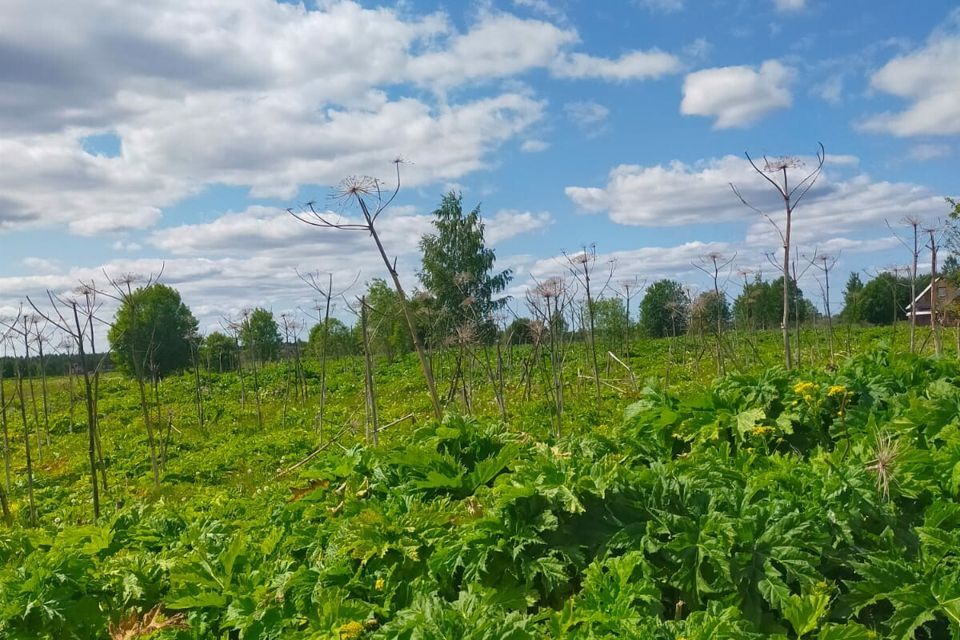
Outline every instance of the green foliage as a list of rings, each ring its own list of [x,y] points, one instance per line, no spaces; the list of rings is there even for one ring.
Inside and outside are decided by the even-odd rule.
[[[856,304],[856,314],[843,315],[846,319],[874,324],[891,324],[896,319],[901,320],[906,317],[906,307],[911,303],[909,278],[897,277],[891,273],[885,272],[879,274],[864,285],[857,295]],[[918,294],[927,284],[918,282],[917,290]]]
[[[600,341],[609,345],[620,344],[626,338],[628,328],[626,308],[621,298],[602,298],[594,301],[592,307],[588,312],[592,311],[594,316],[596,337]]]
[[[455,327],[468,325],[492,331],[490,315],[508,301],[504,298],[496,299],[513,278],[510,269],[494,274],[495,250],[486,247],[484,240],[484,225],[480,217],[479,205],[469,213],[464,213],[462,206],[462,195],[451,191],[443,196],[440,206],[433,212],[435,233],[424,235],[419,243],[422,251],[422,268],[419,274],[420,281],[432,297],[432,303],[437,313],[434,326],[444,337]]]
[[[261,362],[273,360],[277,358],[282,340],[277,323],[272,312],[262,308],[256,308],[246,315],[240,327],[239,336],[242,346],[256,359]]]
[[[772,281],[764,281],[758,277],[752,282],[747,284],[734,302],[733,313],[739,326],[757,329],[772,329],[781,327],[783,312],[783,276]],[[805,321],[811,316],[810,312],[813,305],[803,297],[803,293],[792,279],[790,285],[790,315],[792,324],[798,312],[800,323]]]
[[[91,523],[69,462],[84,455],[82,435],[49,448],[52,463],[37,476],[41,527],[0,529],[0,637],[18,639],[105,638],[118,620],[159,610],[156,640],[286,638],[596,638],[841,640],[958,638],[960,629],[960,363],[897,353],[873,341],[881,331],[866,329],[863,354],[827,370],[786,371],[775,366],[669,389],[652,380],[627,403],[617,394],[584,402],[571,393],[565,437],[551,437],[552,421],[519,404],[509,422],[455,416],[384,430],[380,446],[368,446],[347,435],[319,452],[311,412],[288,407],[288,423],[269,413],[268,399],[285,383],[285,367],[269,365],[261,371],[268,428],[259,431],[234,401],[210,408],[209,434],[192,431],[172,441],[162,487],[148,494],[149,472],[128,421],[138,411],[129,381],[105,375],[100,408],[105,420],[116,503]],[[418,392],[415,360],[408,357],[378,370],[385,415],[400,417]],[[346,425],[350,414],[341,398],[362,393],[354,358],[331,363],[329,411]],[[166,378],[160,387],[172,411],[192,406],[191,375]],[[239,377],[232,372],[206,375],[205,385],[233,392]],[[666,342],[646,341],[639,365]],[[18,513],[22,521],[22,488],[13,487]],[[626,403],[622,417],[601,410]],[[189,430],[182,413],[176,415],[178,429]]]
[[[314,357],[319,358],[326,347],[326,357],[339,357],[355,354],[359,351],[354,333],[341,321],[335,318],[329,318],[325,331],[322,321],[310,329],[308,341],[308,349]]]
[[[951,256],[960,253],[960,200],[948,197],[944,199],[948,207],[948,223],[946,239],[947,245],[951,252]]]
[[[412,338],[405,320],[398,294],[382,279],[376,278],[370,281],[366,295],[366,302],[368,306],[368,324],[371,337],[371,347],[374,352],[384,355],[391,362],[400,355],[412,352],[414,347]],[[362,340],[360,323],[356,322],[353,329],[357,344],[362,344]],[[415,312],[423,311],[421,305],[412,300],[410,303]]]
[[[221,373],[236,369],[239,352],[235,339],[221,332],[214,332],[204,338],[201,347],[201,357],[207,369]]]
[[[685,333],[688,323],[688,309],[690,301],[682,285],[675,281],[665,279],[653,283],[647,290],[645,295],[640,304],[640,324],[645,334],[651,337],[663,337],[679,335]]]
[[[525,344],[529,344],[533,343],[533,335],[530,318],[515,318],[505,330],[505,335],[509,336],[509,342],[514,345]]]
[[[190,365],[192,351],[191,342],[196,340],[197,322],[175,289],[161,284],[153,284],[136,290],[124,297],[116,314],[108,335],[117,366],[122,370],[132,375],[140,372],[147,377],[154,376],[163,377]]]
[[[847,323],[858,323],[863,322],[862,293],[864,285],[858,273],[856,272],[851,272],[848,278],[844,291],[844,301],[843,308],[840,314],[840,318]]]
[[[946,258],[940,266],[938,270],[941,275],[956,286],[960,280],[960,260],[958,260],[957,256],[951,253]]]
[[[726,298],[722,293],[718,294],[713,291],[707,291],[700,294],[693,302],[690,307],[690,322],[688,330],[693,333],[702,334],[700,333],[716,334],[719,330],[728,325],[731,319],[731,310]]]

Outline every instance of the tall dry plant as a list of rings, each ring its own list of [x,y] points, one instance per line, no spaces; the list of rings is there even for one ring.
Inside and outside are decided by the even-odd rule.
[[[330,212],[320,212],[313,202],[308,203],[299,211],[288,209],[289,213],[298,220],[311,226],[330,229],[362,231],[370,234],[392,280],[400,301],[401,308],[414,344],[431,400],[435,417],[442,420],[442,410],[431,365],[407,297],[396,268],[396,259],[391,261],[386,252],[376,225],[378,218],[396,198],[401,186],[400,169],[403,160],[397,157],[394,161],[396,169],[396,187],[391,191],[378,179],[367,176],[356,176],[345,179],[333,193],[335,199],[358,206],[362,215],[362,221],[344,221],[332,218]]]
[[[794,211],[816,182],[822,172],[825,160],[825,149],[821,142],[816,157],[816,167],[792,187],[790,181],[790,170],[802,167],[803,163],[799,158],[791,156],[772,158],[764,158],[764,168],[759,168],[749,154],[744,153],[754,171],[772,185],[782,200],[785,213],[784,223],[782,227],[770,216],[748,202],[734,184],[729,185],[743,204],[765,217],[776,230],[781,240],[783,250],[782,271],[784,284],[783,289],[783,311],[781,327],[784,350],[785,365],[788,370],[793,367],[789,327],[790,315],[790,260],[792,225]]]

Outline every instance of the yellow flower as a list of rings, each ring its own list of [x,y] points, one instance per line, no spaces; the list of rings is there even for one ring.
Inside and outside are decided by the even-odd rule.
[[[338,630],[340,640],[354,640],[360,637],[364,631],[364,626],[362,623],[355,621],[351,621],[340,626]]]
[[[841,395],[846,395],[847,391],[846,387],[842,385],[836,384],[837,385],[832,385],[828,388],[827,395],[830,397]]]
[[[378,592],[383,590],[385,586],[385,582],[383,578],[377,578],[375,582],[375,588]]]
[[[773,428],[769,426],[763,425],[757,425],[751,429],[751,434],[754,436],[762,437],[769,434],[773,432]]]
[[[813,393],[817,389],[817,385],[815,383],[808,381],[801,381],[794,385],[793,390],[796,393],[805,397],[805,398]]]

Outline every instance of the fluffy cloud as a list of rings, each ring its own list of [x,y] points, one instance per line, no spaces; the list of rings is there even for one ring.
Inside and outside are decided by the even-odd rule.
[[[756,247],[768,247],[777,245],[776,232],[767,220],[742,205],[729,186],[733,182],[747,200],[779,222],[783,205],[770,185],[754,172],[745,160],[731,155],[693,165],[678,162],[654,166],[622,165],[612,169],[605,187],[566,187],[566,195],[583,211],[591,213],[606,212],[611,220],[620,224],[642,226],[699,225],[736,222],[747,223],[746,245]],[[869,236],[884,227],[884,220],[895,221],[908,214],[935,217],[943,212],[943,198],[916,184],[876,181],[861,172],[846,176],[854,166],[853,158],[840,155],[834,162],[829,155],[827,170],[797,209],[793,231],[797,243],[812,246],[851,234]],[[808,170],[812,159],[807,159]]]
[[[883,113],[866,118],[859,126],[866,131],[889,133],[901,137],[924,135],[960,135],[960,67],[957,63],[960,57],[960,29],[947,32],[939,31],[932,36],[926,45],[910,53],[893,58],[871,76],[870,83],[873,89],[899,97],[912,103],[904,110],[896,113]],[[960,10],[953,13],[953,20],[960,24]]]
[[[582,210],[590,213],[607,212],[611,220],[620,224],[644,226],[673,226],[742,220],[750,214],[730,191],[729,182],[736,182],[748,197],[765,202],[770,201],[764,184],[754,183],[744,160],[731,156],[694,166],[675,161],[667,165],[644,167],[637,165],[621,165],[611,170],[606,187],[566,187],[565,194]]]
[[[705,69],[688,74],[684,80],[681,114],[714,117],[714,129],[748,126],[773,111],[788,107],[792,104],[791,84],[795,76],[795,71],[775,60],[767,60],[758,68],[747,66],[733,66]]]
[[[191,190],[188,184],[173,176],[153,173],[141,163],[88,154],[82,147],[74,134],[69,132],[25,137],[0,137],[0,155],[5,158],[4,171],[0,172],[0,224],[11,213],[15,218],[8,228],[45,225],[66,225],[74,233],[89,235],[108,230],[130,230],[150,226],[160,218],[160,207],[188,195]]]
[[[145,275],[163,272],[163,282],[177,288],[207,331],[216,329],[222,316],[237,316],[243,309],[258,306],[271,306],[278,312],[312,307],[312,293],[298,278],[296,273],[321,269],[334,272],[335,284],[345,286],[359,277],[354,293],[359,293],[365,281],[386,275],[380,256],[367,233],[308,227],[280,209],[255,206],[240,212],[228,212],[209,222],[183,225],[154,231],[149,237],[152,247],[172,255],[167,258],[116,259],[88,268],[66,268],[55,262],[33,258],[24,261],[35,272],[30,276],[0,277],[0,316],[15,312],[20,297],[28,295],[36,301],[45,300],[44,290],[67,295],[82,281],[106,285],[104,271],[112,276],[129,273]],[[431,218],[405,206],[386,211],[378,227],[389,255],[398,257],[398,267],[409,289],[416,287],[415,273],[419,253],[418,242],[423,234],[432,230]],[[550,213],[503,210],[486,219],[486,239],[491,246],[522,234],[536,232],[552,223]],[[114,308],[107,306],[102,313],[107,320]],[[346,313],[341,304],[340,315]]]
[[[908,150],[908,157],[913,160],[920,161],[925,161],[947,157],[952,155],[953,151],[951,146],[947,144],[941,144],[926,143],[914,145]]]
[[[441,50],[424,53],[409,60],[406,73],[411,80],[432,86],[452,86],[468,81],[508,76],[530,69],[547,66],[558,56],[563,47],[578,41],[576,31],[562,29],[546,21],[523,19],[509,15],[490,15],[485,17],[469,31],[450,39]]]
[[[59,261],[36,257],[27,257],[22,262],[24,266],[34,272],[45,273],[54,273],[62,270],[63,266]]]
[[[624,54],[616,59],[602,58],[581,53],[573,53],[559,58],[552,67],[553,74],[558,77],[579,79],[592,78],[610,81],[622,81],[640,79],[657,78],[679,72],[683,66],[676,56],[657,50],[649,51],[634,51]]]
[[[867,174],[859,174],[846,179],[837,179],[828,174],[817,185],[796,211],[793,228],[795,242],[808,247],[817,246],[828,241],[851,236],[862,242],[873,240],[878,235],[889,238],[885,220],[894,224],[908,214],[931,220],[942,214],[944,207],[942,197],[919,185],[872,180]],[[747,234],[747,243],[756,246],[769,246],[776,243],[775,232],[769,223],[755,218]],[[869,245],[864,245],[864,250],[869,250]]]
[[[695,279],[695,274],[699,273],[693,265],[700,257],[712,252],[732,255],[733,251],[728,243],[716,242],[691,241],[674,246],[645,247],[597,254],[596,266],[614,264],[617,279],[638,277],[651,282],[662,278],[681,279]],[[530,267],[529,272],[537,281],[553,276],[565,276],[569,273],[567,260],[562,255],[535,261]]]
[[[485,219],[485,240],[489,245],[494,246],[499,243],[523,234],[543,230],[554,222],[551,214],[547,212],[535,212],[511,210],[500,210],[490,218]]]
[[[401,154],[415,161],[404,177],[408,185],[451,182],[488,165],[487,157],[503,143],[522,134],[542,117],[545,103],[526,89],[492,87],[490,83],[538,69],[568,78],[591,77],[614,80],[661,76],[673,64],[668,53],[635,51],[612,61],[573,52],[580,38],[574,29],[485,9],[467,29],[458,30],[444,13],[417,15],[399,8],[367,8],[351,0],[318,3],[316,10],[273,0],[161,0],[145,4],[95,0],[67,5],[53,0],[11,0],[0,4],[0,132],[0,155],[6,159],[0,182],[0,229],[65,225],[73,233],[91,235],[148,228],[158,224],[165,209],[215,183],[249,188],[251,196],[289,198],[304,184],[330,184],[351,173],[382,175],[390,159]],[[105,132],[120,138],[120,154],[110,157],[88,153],[83,140]],[[488,89],[451,101],[449,89],[486,83]],[[531,8],[550,6],[536,1]]]
[[[7,160],[0,182],[6,205],[0,207],[1,226],[67,224],[71,232],[87,235],[152,227],[161,218],[161,210],[212,183],[249,187],[254,196],[291,198],[302,183],[334,184],[349,173],[390,174],[389,159],[404,154],[416,162],[403,173],[406,184],[413,185],[455,179],[484,166],[486,155],[540,118],[544,104],[527,96],[510,93],[437,109],[413,98],[385,102],[367,109],[330,109],[320,114],[292,93],[253,101],[239,94],[198,95],[188,100],[157,105],[137,120],[116,127],[124,143],[121,157],[94,156],[86,152],[71,133],[0,139],[0,152]]]
[[[322,77],[327,100],[343,102],[360,98],[369,88],[391,81],[408,64],[410,47],[450,32],[445,17],[436,13],[419,19],[406,19],[389,9],[365,9],[355,2],[326,3],[322,11],[306,11],[303,6],[263,0],[216,0],[200,3],[183,0],[163,0],[151,3],[119,3],[101,0],[65,5],[54,0],[11,0],[2,4],[4,63],[4,103],[0,118],[5,131],[20,129],[58,131],[65,125],[98,128],[151,107],[140,98],[161,95],[176,100],[197,91],[262,91],[297,87]],[[374,33],[377,47],[369,46]]]

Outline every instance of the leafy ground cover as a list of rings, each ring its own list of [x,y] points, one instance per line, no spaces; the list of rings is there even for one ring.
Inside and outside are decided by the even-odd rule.
[[[572,397],[563,437],[553,437],[545,404],[516,402],[509,421],[451,415],[442,422],[398,423],[374,447],[349,428],[362,385],[354,361],[343,360],[331,381],[331,423],[349,427],[318,452],[313,407],[281,402],[282,366],[263,371],[266,418],[263,430],[232,400],[238,383],[232,373],[207,377],[209,423],[206,432],[173,433],[161,489],[151,489],[136,399],[128,382],[106,377],[101,401],[112,500],[100,521],[90,522],[81,433],[71,433],[64,403],[58,403],[53,440],[36,472],[40,527],[23,527],[22,481],[12,496],[17,525],[0,530],[0,636],[12,638],[659,638],[960,639],[960,369],[957,362],[896,354],[865,333],[866,352],[839,365],[788,372],[769,365],[705,383],[711,367],[679,366],[669,387],[653,381],[622,394],[606,387],[600,404],[586,391]],[[384,421],[430,410],[411,359],[378,368]],[[166,405],[186,416],[191,406],[190,379],[165,380]],[[478,396],[474,413],[496,415],[493,404]]]

